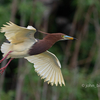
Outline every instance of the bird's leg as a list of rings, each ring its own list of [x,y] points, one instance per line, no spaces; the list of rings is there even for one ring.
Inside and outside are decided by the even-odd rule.
[[[4,67],[0,68],[0,73],[2,74],[9,64],[14,58],[11,58],[9,61]]]
[[[38,30],[38,32],[45,34],[50,34],[39,30]]]
[[[8,55],[12,52],[14,51],[9,51],[5,57],[0,60],[0,64],[5,58],[7,58]]]

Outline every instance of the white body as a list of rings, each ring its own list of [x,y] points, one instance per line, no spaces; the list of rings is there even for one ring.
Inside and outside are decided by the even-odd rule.
[[[10,58],[21,58],[29,56],[28,53],[29,48],[34,44],[33,41],[28,41],[21,43],[17,44],[5,43],[1,46],[1,50],[3,54],[4,53],[3,57],[10,51],[14,51],[10,53],[8,57],[8,58],[12,57]],[[8,45],[8,50],[7,48]],[[6,49],[6,53],[5,51]],[[4,51],[4,49],[5,49],[5,50]]]

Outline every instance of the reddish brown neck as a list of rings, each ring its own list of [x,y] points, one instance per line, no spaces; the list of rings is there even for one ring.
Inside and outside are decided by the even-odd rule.
[[[62,35],[57,35],[57,33],[52,33],[54,34],[48,34],[47,37],[46,35],[44,39],[43,37],[43,40],[48,41],[49,41],[54,44],[56,42],[61,39],[62,39],[61,36]]]
[[[51,35],[47,35],[43,40],[40,40],[31,47],[28,53],[30,54],[28,55],[34,55],[39,54],[44,52],[53,46],[53,44],[59,40],[57,37]]]

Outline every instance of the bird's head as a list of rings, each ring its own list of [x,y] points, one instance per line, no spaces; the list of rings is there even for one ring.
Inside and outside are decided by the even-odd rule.
[[[51,35],[55,35],[53,36],[55,37],[59,40],[72,40],[76,39],[76,38],[66,35],[62,33],[55,33]]]
[[[39,29],[38,32],[42,33],[47,35],[45,39],[51,38],[49,39],[55,39],[56,41],[61,40],[75,40],[76,38],[66,35],[62,33],[52,33],[52,34],[40,31]]]

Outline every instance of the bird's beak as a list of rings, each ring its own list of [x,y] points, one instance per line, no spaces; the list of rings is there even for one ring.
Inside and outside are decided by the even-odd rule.
[[[66,35],[64,35],[64,39],[67,40],[75,40],[76,38]]]

